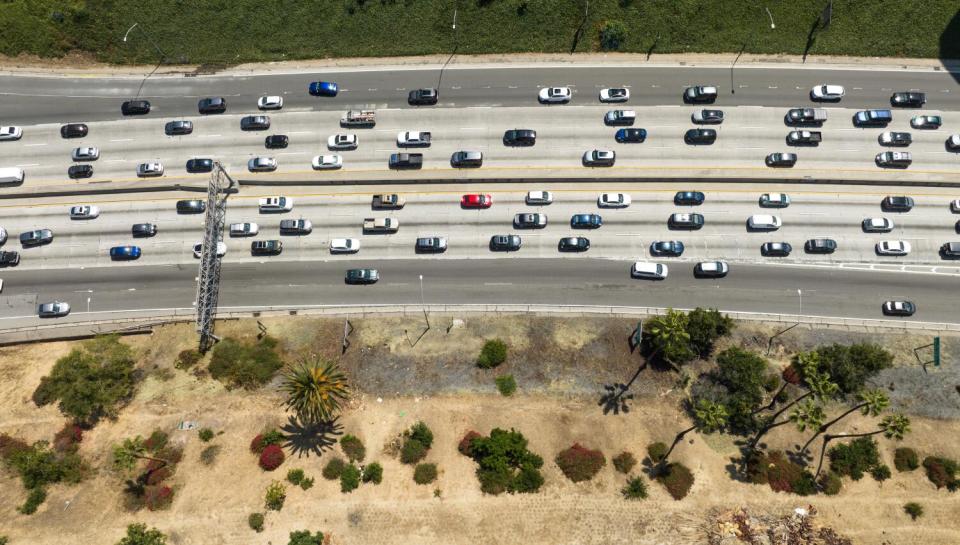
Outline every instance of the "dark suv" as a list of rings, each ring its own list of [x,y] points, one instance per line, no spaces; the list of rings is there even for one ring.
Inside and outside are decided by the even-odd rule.
[[[19,242],[25,247],[35,246],[51,243],[54,237],[51,229],[40,229],[38,230],[30,231],[19,234]]]
[[[832,254],[837,248],[837,244],[835,240],[831,239],[810,239],[805,242],[804,248],[807,253],[824,254]]]
[[[208,158],[194,158],[186,161],[186,171],[189,173],[204,173],[213,171],[214,164],[213,160]]]
[[[62,138],[76,138],[85,137],[88,133],[88,127],[86,124],[78,123],[70,123],[62,126],[60,131]]]
[[[476,151],[456,151],[451,158],[451,165],[456,168],[471,168],[481,167],[483,160],[482,152]]]
[[[176,203],[177,214],[197,214],[205,212],[205,201],[201,200],[181,200]]]
[[[227,107],[226,101],[221,97],[209,97],[200,100],[198,103],[198,110],[200,114],[223,113],[226,111]]]
[[[906,196],[886,196],[881,203],[881,208],[885,211],[908,212],[914,207],[914,201],[912,197]]]
[[[68,177],[72,179],[88,178],[93,175],[93,166],[89,164],[78,164],[68,167]]]
[[[18,252],[14,251],[0,251],[0,266],[5,267],[10,266],[14,266],[18,265],[20,260],[20,256]]]
[[[182,120],[166,122],[165,129],[165,134],[170,136],[177,135],[187,135],[192,133],[193,129],[193,125],[192,121]]]
[[[144,115],[149,113],[151,108],[150,102],[145,100],[133,100],[129,101],[125,101],[121,107],[121,113],[124,115]]]
[[[410,91],[408,97],[408,104],[413,105],[435,105],[438,101],[438,93],[437,89],[431,88],[424,88]]]
[[[926,101],[925,93],[919,92],[897,92],[892,94],[890,101],[892,106],[901,107],[913,107],[918,108],[924,105]]]
[[[717,133],[714,129],[709,129],[697,128],[695,129],[689,129],[685,134],[684,139],[687,144],[699,145],[703,144],[707,145],[712,144],[716,141]]]
[[[142,223],[140,224],[134,224],[132,227],[132,236],[135,238],[146,238],[154,236],[157,234],[157,227],[155,224],[147,223]]]
[[[508,146],[533,146],[536,142],[536,131],[527,129],[515,129],[505,131],[503,138],[504,144]]]
[[[255,256],[262,255],[279,255],[282,251],[282,242],[278,240],[260,240],[251,242],[251,254]]]
[[[511,235],[495,235],[491,237],[489,245],[491,251],[516,251],[520,249],[521,245],[521,237],[518,235],[509,234]]]

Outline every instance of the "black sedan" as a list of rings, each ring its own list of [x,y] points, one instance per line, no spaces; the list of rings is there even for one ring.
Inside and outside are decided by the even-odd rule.
[[[705,193],[698,191],[682,191],[676,193],[674,199],[675,205],[684,205],[695,206],[703,204],[705,200]]]
[[[694,129],[689,129],[685,134],[684,139],[687,144],[696,145],[709,145],[715,143],[717,136],[717,132],[713,129],[696,128]]]
[[[891,316],[902,316],[906,317],[911,316],[916,312],[916,306],[911,301],[885,301],[882,306],[882,311],[884,315]]]
[[[565,237],[560,239],[558,246],[558,250],[562,252],[580,252],[587,251],[590,247],[589,239],[585,237]]]
[[[923,106],[926,101],[925,93],[921,92],[896,92],[891,95],[890,101],[891,105],[897,107],[912,107],[917,108]]]
[[[495,235],[491,237],[489,245],[491,251],[516,251],[520,249],[521,245],[521,237],[518,235],[514,235]]]
[[[678,257],[682,255],[685,249],[684,244],[680,241],[654,241],[650,247],[650,253],[654,256],[665,256]]]
[[[766,242],[761,245],[761,255],[768,257],[788,257],[792,251],[792,246],[786,242]]]

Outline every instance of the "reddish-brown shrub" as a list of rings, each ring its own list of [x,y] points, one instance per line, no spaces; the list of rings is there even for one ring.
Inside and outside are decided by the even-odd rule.
[[[606,461],[602,453],[598,450],[592,450],[575,442],[571,447],[559,453],[556,458],[556,463],[567,477],[574,482],[589,480],[605,465]]]
[[[685,466],[679,463],[670,463],[664,470],[657,475],[656,480],[660,482],[667,490],[670,495],[676,500],[680,500],[686,496],[693,484],[694,478],[690,470]]]
[[[143,444],[147,451],[156,452],[165,447],[169,439],[169,434],[156,428],[147,439],[145,439]]]
[[[77,449],[76,445],[82,441],[82,430],[78,425],[66,423],[64,427],[55,434],[53,444],[54,448],[58,451],[63,452]]]
[[[462,454],[469,457],[472,456],[472,444],[473,440],[482,436],[481,434],[473,430],[469,430],[463,437],[460,441],[458,445],[458,451]]]
[[[152,470],[147,473],[146,482],[147,485],[156,485],[162,482],[171,476],[173,472],[168,465],[167,466]]]
[[[167,446],[156,453],[156,458],[164,460],[171,465],[177,465],[182,459],[183,455],[183,451],[182,447],[171,446]]]
[[[157,459],[152,460],[148,460],[145,469],[148,473],[162,468],[167,465],[168,465],[165,461]]]
[[[285,455],[281,447],[277,445],[268,445],[262,452],[259,460],[259,464],[261,468],[267,471],[272,471],[281,465],[285,459]]]
[[[263,442],[264,438],[263,434],[257,434],[253,439],[250,444],[250,448],[251,452],[258,454],[262,453],[264,446]]]
[[[799,371],[791,364],[784,369],[781,374],[782,379],[786,382],[794,385],[798,385],[802,382],[802,378]]]
[[[152,511],[168,508],[172,502],[174,492],[172,488],[168,486],[146,486],[144,493],[144,498],[147,508]]]
[[[4,433],[5,434],[0,434],[0,458],[7,459],[14,455],[17,452],[29,449],[29,445],[24,441],[20,439]]]

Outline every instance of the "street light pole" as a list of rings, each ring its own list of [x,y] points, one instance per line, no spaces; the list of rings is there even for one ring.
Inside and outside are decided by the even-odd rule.
[[[160,55],[160,63],[162,64],[165,59],[166,59],[167,55],[152,38],[146,31],[144,27],[139,27],[153,47],[155,48]],[[123,42],[127,42],[130,32],[135,28],[139,26],[139,22],[135,22],[126,32],[123,38]]]
[[[423,275],[419,274],[421,302],[422,308],[427,326],[428,330],[430,327],[429,320],[427,311],[425,305],[424,293],[423,286]]]
[[[799,313],[801,317],[803,313],[802,310],[802,290],[797,288],[797,292],[799,297],[799,306],[800,310]]]

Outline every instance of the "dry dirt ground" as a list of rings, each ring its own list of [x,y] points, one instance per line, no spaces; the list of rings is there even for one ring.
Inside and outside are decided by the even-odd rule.
[[[676,409],[681,395],[675,374],[645,370],[636,382],[629,413],[604,415],[597,403],[604,384],[628,380],[640,359],[626,345],[633,321],[515,317],[466,319],[462,328],[448,318],[431,316],[431,329],[416,343],[425,326],[424,320],[381,319],[355,322],[350,347],[341,361],[359,390],[334,432],[358,435],[367,446],[367,460],[384,464],[384,481],[343,495],[337,482],[323,480],[320,469],[339,447],[315,455],[291,456],[275,473],[263,472],[248,447],[251,438],[267,425],[285,425],[286,418],[273,385],[256,392],[228,391],[211,378],[172,368],[175,355],[195,342],[191,326],[169,326],[150,335],[124,338],[137,352],[145,378],[136,395],[116,421],[102,422],[84,436],[80,451],[96,470],[80,485],[51,487],[46,503],[31,517],[15,511],[26,497],[20,482],[8,472],[0,470],[0,535],[9,535],[11,544],[114,544],[130,522],[142,522],[165,531],[174,545],[285,544],[292,529],[322,530],[337,545],[477,544],[619,544],[680,545],[705,543],[716,511],[744,507],[756,512],[783,514],[811,504],[820,512],[816,520],[863,544],[960,544],[960,495],[936,490],[920,472],[898,473],[881,485],[868,477],[856,483],[847,481],[838,497],[801,498],[734,481],[727,472],[736,449],[729,437],[691,435],[674,456],[693,470],[696,481],[687,499],[674,502],[657,483],[649,483],[650,498],[635,503],[622,500],[618,492],[625,480],[609,463],[591,482],[571,484],[551,460],[574,441],[602,450],[608,459],[626,449],[640,457],[649,441],[668,440],[689,421]],[[109,468],[110,445],[130,435],[145,435],[156,427],[171,431],[171,440],[184,445],[185,456],[172,480],[177,493],[169,511],[129,513],[122,508],[122,479]],[[0,431],[32,440],[50,439],[65,421],[54,406],[36,408],[29,396],[57,358],[69,352],[72,342],[0,348]],[[487,496],[480,493],[473,462],[456,451],[456,443],[470,428],[485,433],[495,427],[519,429],[544,459],[545,485],[538,494]],[[343,321],[291,317],[262,321],[278,339],[288,361],[311,353],[339,359]],[[383,451],[392,438],[418,420],[428,423],[437,437],[426,461],[437,463],[441,473],[435,485],[419,486],[412,481],[412,470]],[[960,458],[960,421],[913,416],[913,432],[904,443],[921,451]],[[247,514],[263,510],[264,488],[297,466],[317,480],[307,492],[290,486],[284,510],[267,514],[265,532],[258,534],[247,528]],[[773,360],[782,364],[790,350],[807,345],[810,339],[852,341],[864,336],[854,332],[793,331],[781,337],[774,347]],[[508,363],[494,371],[480,371],[472,365],[484,338],[503,337],[512,348]],[[195,431],[174,431],[186,419],[223,433],[211,441],[223,448],[213,466],[200,464],[201,443]],[[742,325],[734,340],[765,347],[768,332],[763,326]],[[494,375],[514,373],[520,388],[513,398],[502,398],[493,387]],[[217,325],[221,335],[252,336],[258,331],[253,320]],[[789,447],[800,438],[783,427],[770,437],[774,446]],[[925,517],[914,523],[901,509],[910,500],[924,505]],[[939,369],[930,373],[954,389],[957,377]],[[896,359],[909,375],[912,352],[903,348]],[[884,460],[892,466],[893,443],[880,439]],[[891,347],[923,344],[921,339],[890,339]],[[844,428],[851,432],[867,429],[868,423],[854,419]]]

